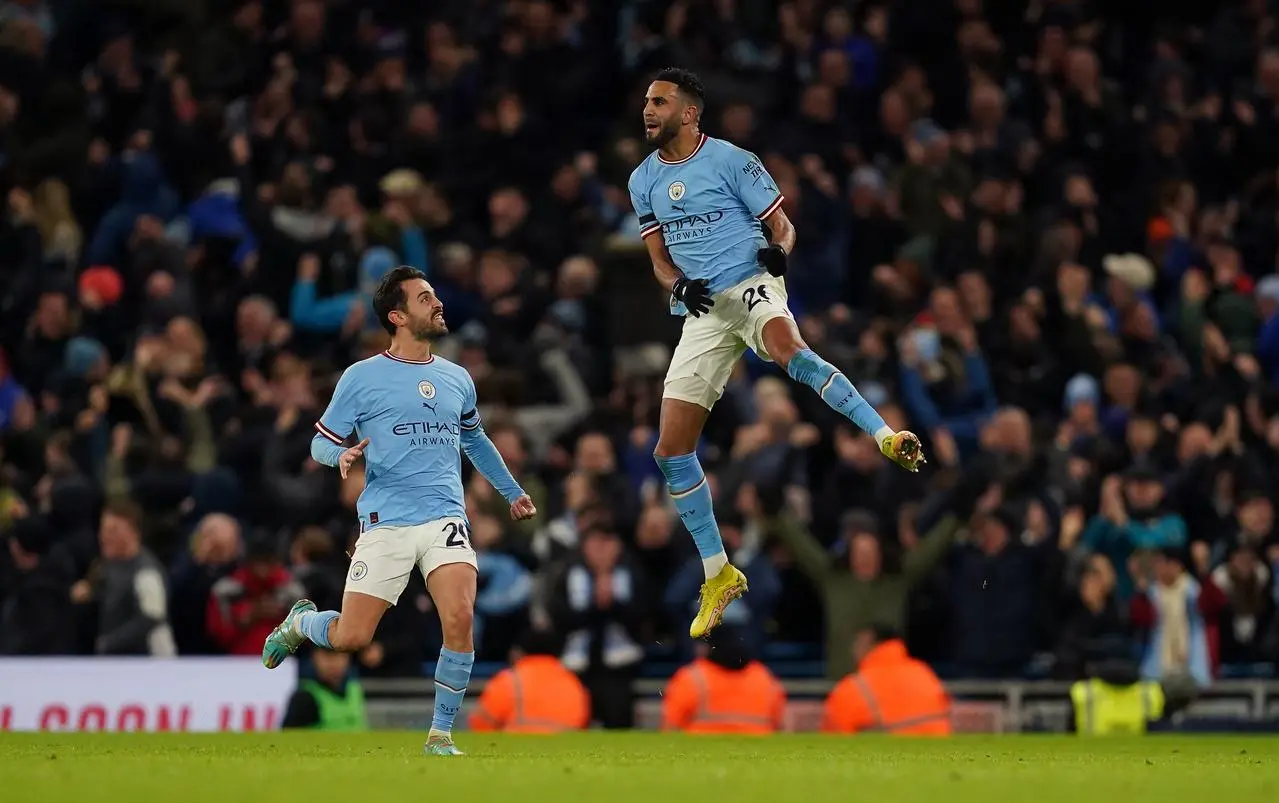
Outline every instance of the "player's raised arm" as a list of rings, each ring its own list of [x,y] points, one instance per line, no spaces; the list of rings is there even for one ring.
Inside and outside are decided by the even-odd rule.
[[[509,470],[497,449],[485,432],[476,405],[476,395],[473,383],[469,383],[468,393],[461,419],[461,449],[474,467],[503,497],[511,506],[511,517],[516,520],[529,519],[536,515],[536,509],[531,499],[524,491]]]

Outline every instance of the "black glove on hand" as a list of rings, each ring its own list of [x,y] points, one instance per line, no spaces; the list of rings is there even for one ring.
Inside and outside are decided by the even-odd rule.
[[[780,245],[774,244],[758,251],[757,256],[759,261],[767,270],[770,275],[777,277],[784,275],[787,270],[787,255]]]
[[[672,288],[672,294],[675,299],[683,303],[689,312],[695,317],[699,317],[710,310],[714,303],[710,293],[708,283],[702,279],[696,279],[690,280],[680,276],[675,282]]]

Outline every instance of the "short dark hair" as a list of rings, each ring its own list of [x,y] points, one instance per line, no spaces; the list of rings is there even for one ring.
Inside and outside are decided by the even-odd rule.
[[[659,71],[653,80],[672,83],[677,86],[681,94],[685,96],[686,100],[703,111],[706,95],[705,88],[699,77],[691,71],[681,68],[669,67]]]
[[[128,522],[135,530],[140,532],[143,519],[142,507],[130,498],[112,499],[103,506],[102,516],[111,516],[123,519]]]
[[[396,326],[389,320],[389,313],[396,310],[405,311],[407,301],[402,285],[404,281],[427,278],[423,272],[415,268],[401,265],[384,275],[373,295],[373,306],[377,320],[389,334],[394,335]]]

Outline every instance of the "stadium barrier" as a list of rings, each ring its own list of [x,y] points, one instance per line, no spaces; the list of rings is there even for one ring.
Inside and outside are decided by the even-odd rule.
[[[1068,684],[1057,682],[977,681],[952,681],[945,684],[955,700],[953,715],[956,732],[970,733],[1065,732],[1072,715]],[[1212,722],[1217,730],[1250,729],[1263,722],[1279,720],[1279,682],[1260,680],[1224,680],[1203,691],[1189,709],[1176,717],[1178,725],[1192,730],[1197,722]],[[428,678],[397,680],[381,679],[364,681],[371,725],[376,728],[422,728],[431,720],[434,686]],[[819,728],[822,704],[833,684],[824,680],[782,680],[789,698],[783,727],[788,731],[807,732]],[[646,729],[657,728],[660,723],[662,680],[640,680],[636,682],[636,727]],[[473,681],[467,703],[468,708],[482,688],[483,681]]]
[[[267,672],[256,658],[6,658],[0,659],[0,730],[105,731],[258,731],[278,728],[298,677],[292,666]],[[993,733],[1065,730],[1071,715],[1067,684],[1052,682],[1004,682],[960,681],[946,683],[955,700],[954,717],[958,732]],[[1197,723],[1213,723],[1214,729],[1253,729],[1279,720],[1279,681],[1227,680],[1208,688],[1181,717],[1179,725],[1193,730]],[[431,721],[434,683],[428,678],[368,679],[364,681],[370,722],[374,728],[422,729]],[[785,680],[788,697],[785,730],[801,732],[816,730],[820,722],[821,706],[832,685],[825,680]],[[656,728],[660,723],[662,680],[640,680],[635,683],[637,728]],[[477,678],[471,686],[467,709],[481,693],[485,681]]]
[[[6,658],[0,659],[0,731],[257,731],[278,729],[286,703],[296,687],[296,671],[266,671],[257,658],[227,657],[166,659],[137,658]]]

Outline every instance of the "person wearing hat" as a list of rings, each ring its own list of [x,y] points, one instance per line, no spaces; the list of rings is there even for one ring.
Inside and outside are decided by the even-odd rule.
[[[1130,607],[1130,621],[1144,636],[1140,673],[1145,680],[1165,680],[1188,676],[1200,689],[1212,683],[1216,661],[1212,646],[1217,642],[1217,620],[1226,605],[1226,598],[1207,576],[1196,578],[1187,571],[1182,549],[1168,546],[1155,552],[1148,572],[1138,573],[1134,579],[1137,590]]]
[[[1261,364],[1264,373],[1274,384],[1279,384],[1279,274],[1270,274],[1258,281],[1254,292],[1260,323],[1255,346],[1255,356]]]
[[[1123,604],[1133,597],[1138,575],[1148,573],[1150,553],[1156,550],[1185,548],[1188,540],[1186,524],[1180,515],[1165,508],[1165,490],[1161,476],[1155,467],[1147,463],[1133,465],[1122,477],[1113,474],[1102,482],[1100,507],[1081,535],[1081,544],[1089,551],[1104,554],[1119,571],[1115,597]]]
[[[368,724],[363,687],[351,670],[351,655],[317,647],[312,649],[311,662],[314,669],[314,678],[301,678],[298,687],[288,704],[282,724],[283,729],[310,729],[347,732],[368,730]]]
[[[1151,295],[1157,276],[1155,267],[1144,255],[1132,253],[1106,255],[1103,259],[1103,268],[1108,278],[1105,289],[1105,297],[1095,299],[1107,314],[1110,330],[1116,334],[1126,333],[1136,327],[1140,316],[1152,315],[1157,329],[1159,318]]]
[[[1064,446],[1069,447],[1079,440],[1096,436],[1101,433],[1100,411],[1100,386],[1096,379],[1089,375],[1080,373],[1074,376],[1067,382],[1064,393],[1063,406],[1066,416],[1059,430],[1059,435],[1066,439]]]
[[[14,571],[0,596],[0,655],[59,655],[75,653],[74,628],[68,625],[74,618],[69,590],[72,577],[49,556],[54,543],[54,533],[42,516],[29,516],[17,520],[7,529],[7,547]]]

